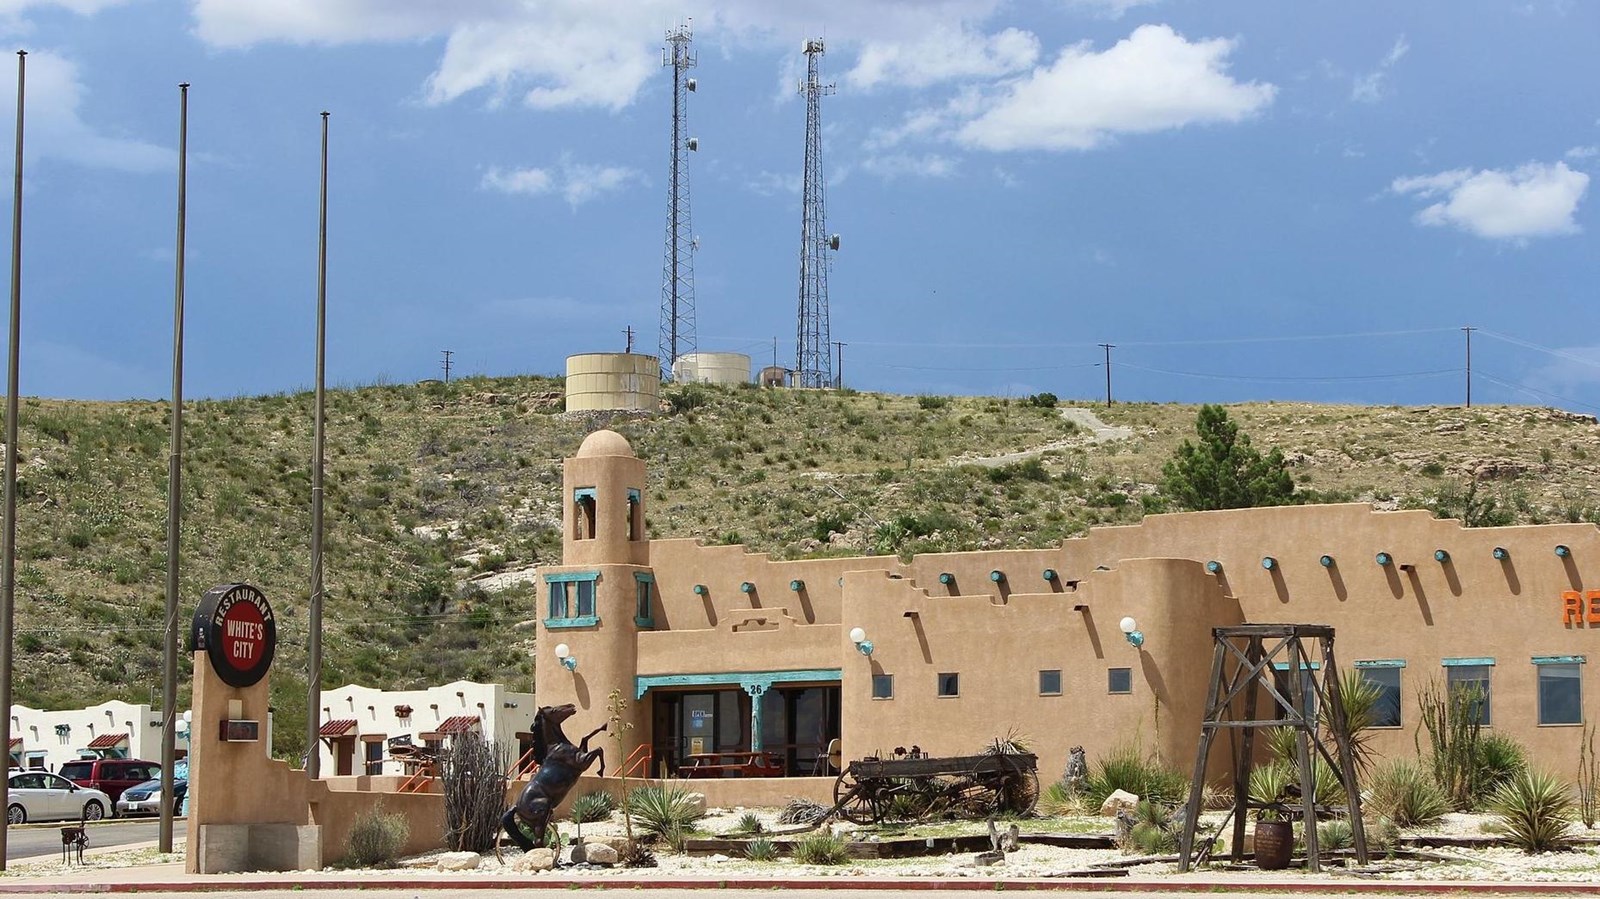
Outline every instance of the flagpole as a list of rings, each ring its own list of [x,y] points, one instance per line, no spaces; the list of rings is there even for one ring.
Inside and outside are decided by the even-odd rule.
[[[320,776],[319,732],[321,723],[320,680],[322,667],[323,555],[324,446],[325,320],[326,294],[328,131],[329,112],[323,111],[322,118],[321,186],[319,208],[319,240],[317,281],[316,376],[314,414],[314,454],[312,472],[312,514],[311,559],[312,578],[309,609],[308,660],[308,737],[306,771],[309,778],[316,779]]]
[[[4,487],[4,528],[0,543],[0,704],[5,710],[0,713],[0,741],[7,745],[9,770],[10,716],[13,694],[13,637],[15,582],[16,490],[18,393],[21,281],[21,256],[25,75],[26,51],[18,51],[17,117],[16,122],[8,373],[8,387],[5,418]],[[5,870],[9,816],[5,822],[0,822],[0,871]]]
[[[177,644],[180,573],[179,565],[182,510],[182,449],[184,306],[185,272],[187,104],[189,83],[180,83],[180,134],[178,156],[177,223],[175,259],[171,423],[169,462],[167,534],[167,568],[164,639],[164,661],[161,760],[162,764],[158,848],[161,853],[171,853],[173,849],[175,734],[177,694]]]

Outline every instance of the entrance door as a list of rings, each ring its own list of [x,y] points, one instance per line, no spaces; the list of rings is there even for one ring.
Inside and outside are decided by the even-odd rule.
[[[684,695],[680,707],[680,717],[678,731],[680,736],[679,757],[716,751],[716,695],[712,693],[694,693]]]
[[[825,755],[829,742],[840,736],[840,688],[836,686],[811,686],[807,687],[773,687],[762,696],[763,749],[783,754],[787,775],[795,776],[832,773],[825,764],[819,766],[818,759]]]

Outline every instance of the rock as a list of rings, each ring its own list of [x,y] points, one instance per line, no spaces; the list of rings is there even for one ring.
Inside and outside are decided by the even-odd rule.
[[[481,862],[480,854],[473,852],[446,852],[436,857],[436,866],[439,870],[448,871],[463,871],[477,869]]]
[[[549,848],[535,848],[526,852],[511,863],[512,869],[518,871],[537,871],[552,870],[556,863],[556,851]]]
[[[614,865],[618,863],[619,857],[618,850],[606,843],[598,842],[587,842],[582,845],[584,859],[587,863],[595,865]]]
[[[1137,807],[1139,797],[1126,791],[1119,789],[1109,795],[1102,805],[1099,812],[1100,816],[1115,816],[1118,811],[1124,811],[1133,812]]]
[[[587,844],[602,844],[608,846],[620,855],[627,850],[629,846],[629,842],[626,836],[619,835],[615,836],[598,836],[587,838],[583,841]]]
[[[396,863],[396,867],[408,869],[423,868],[433,868],[436,864],[436,859],[431,856],[420,856],[416,857],[401,859]]]
[[[976,854],[973,860],[975,866],[983,867],[1004,864],[1004,853],[999,851],[990,851]]]
[[[727,862],[732,859],[728,856],[720,853],[716,853],[708,857],[708,861],[715,863]]]
[[[690,792],[685,794],[683,803],[693,806],[703,815],[707,813],[707,802],[704,794],[697,792]]]

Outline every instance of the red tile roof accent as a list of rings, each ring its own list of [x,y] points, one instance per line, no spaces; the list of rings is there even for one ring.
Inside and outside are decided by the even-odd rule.
[[[341,737],[349,735],[355,728],[357,724],[356,719],[333,719],[323,724],[319,731],[319,737]]]
[[[120,744],[127,742],[130,739],[128,733],[116,733],[112,734],[105,734],[97,737],[89,743],[87,748],[92,749],[106,749],[115,748]]]
[[[9,743],[9,747],[14,747],[22,745],[24,739],[20,737],[11,737]]]
[[[445,720],[438,729],[439,734],[448,734],[465,733],[481,727],[481,719],[477,716],[453,716]]]

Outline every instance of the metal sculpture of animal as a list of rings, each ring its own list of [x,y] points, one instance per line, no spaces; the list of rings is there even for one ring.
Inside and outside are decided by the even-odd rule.
[[[525,851],[544,844],[551,816],[575,784],[579,776],[596,761],[600,760],[599,775],[603,777],[605,766],[602,748],[589,749],[589,739],[608,729],[606,723],[587,734],[576,746],[564,734],[560,725],[577,711],[574,705],[566,704],[553,707],[541,707],[535,716],[532,728],[534,760],[539,767],[512,807],[501,817],[502,826],[513,841]],[[533,839],[524,834],[519,821],[531,830]]]

